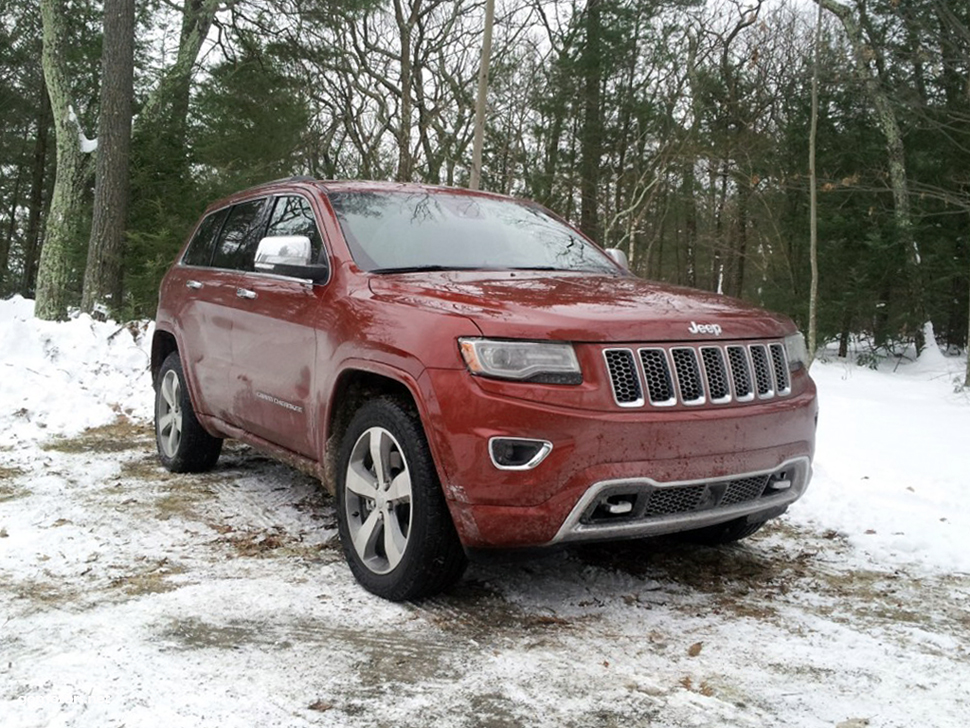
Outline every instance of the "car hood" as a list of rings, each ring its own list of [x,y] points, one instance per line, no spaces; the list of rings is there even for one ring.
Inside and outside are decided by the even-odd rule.
[[[726,296],[650,282],[631,276],[513,271],[504,272],[450,271],[370,275],[371,295],[400,304],[460,314],[472,320],[486,337],[544,339],[583,342],[631,342],[721,340],[779,337],[796,330],[791,320]]]

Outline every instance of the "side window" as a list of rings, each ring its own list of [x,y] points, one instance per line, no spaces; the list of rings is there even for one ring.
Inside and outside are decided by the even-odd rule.
[[[321,237],[309,202],[303,197],[294,195],[277,197],[266,235],[271,236],[296,235],[304,235],[310,239],[313,253],[313,262],[317,261],[322,247]]]
[[[220,268],[252,271],[256,249],[260,237],[257,223],[260,219],[260,214],[265,202],[264,198],[240,203],[231,208],[228,219],[224,225],[218,239],[218,243],[212,263],[214,267]]]
[[[224,208],[208,215],[200,225],[188,246],[182,260],[183,265],[198,266],[208,266],[211,260],[216,237],[226,217],[228,210]]]

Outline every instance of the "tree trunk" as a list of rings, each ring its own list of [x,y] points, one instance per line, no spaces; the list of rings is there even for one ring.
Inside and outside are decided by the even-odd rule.
[[[686,209],[686,219],[685,223],[686,231],[686,284],[691,287],[696,287],[697,283],[696,266],[697,226],[698,217],[695,190],[696,185],[694,167],[695,159],[689,158],[684,168],[683,187]]]
[[[964,385],[966,388],[970,388],[970,310],[968,310],[968,330],[966,347],[967,359],[967,367],[965,375]],[[968,301],[970,301],[970,296],[968,296]],[[968,280],[970,280],[970,276],[968,276]]]
[[[807,366],[810,370],[817,348],[817,302],[818,280],[817,243],[817,191],[816,150],[818,119],[818,105],[819,59],[818,54],[822,23],[822,6],[818,5],[815,34],[813,45],[813,62],[811,90],[811,118],[809,144],[810,223],[810,259],[811,273],[809,307],[808,338],[807,342],[809,358]],[[840,341],[840,356],[844,343]]]
[[[748,228],[748,209],[751,192],[749,180],[739,179],[737,201],[738,208],[737,219],[737,237],[734,249],[733,262],[734,266],[732,287],[734,296],[743,297],[748,242],[747,238]]]
[[[479,189],[480,183],[484,137],[485,118],[492,39],[492,30],[494,14],[494,0],[486,0],[485,11],[485,22],[478,79],[478,84],[475,119],[472,166],[469,184],[469,188],[473,190]]]
[[[0,242],[0,295],[4,294],[8,271],[9,253],[16,231],[17,209],[20,204],[20,197],[24,174],[24,164],[18,164],[16,178],[11,196],[9,211],[9,224]]]
[[[122,259],[129,193],[128,165],[131,136],[133,81],[134,21],[134,0],[104,0],[104,37],[112,42],[104,44],[102,55],[102,77],[93,219],[82,296],[82,310],[91,313],[117,312],[122,305]]]
[[[45,200],[44,195],[47,177],[48,147],[49,131],[52,120],[50,101],[46,84],[42,76],[37,120],[37,132],[33,154],[31,187],[29,201],[27,231],[24,244],[22,277],[20,283],[20,293],[25,297],[33,297],[36,282],[38,261],[41,239],[41,223]]]
[[[415,21],[420,10],[421,0],[414,0],[409,16],[405,17],[401,0],[394,0],[395,15],[400,35],[400,116],[398,134],[398,162],[395,180],[401,182],[411,181],[413,163],[411,151],[412,102],[411,92],[412,80],[411,35]]]
[[[163,78],[151,94],[139,114],[139,126],[154,129],[161,125],[179,130],[181,134],[180,141],[184,141],[185,124],[188,110],[193,68],[219,5],[219,0],[184,0],[179,46],[175,62],[165,72]]]
[[[595,240],[599,240],[598,196],[599,186],[599,173],[602,154],[602,113],[601,104],[602,64],[602,37],[601,0],[588,0],[586,8],[586,36],[583,54],[583,125],[581,135],[581,207],[580,226],[583,232]]]
[[[37,284],[35,315],[44,320],[64,320],[67,316],[68,306],[72,299],[71,286],[74,278],[70,260],[70,250],[81,239],[83,201],[88,175],[88,164],[80,145],[78,122],[71,109],[66,58],[69,51],[66,33],[67,18],[62,5],[55,0],[40,0],[43,34],[42,63],[54,119],[57,167],[50,208],[47,219],[45,240],[40,257]]]

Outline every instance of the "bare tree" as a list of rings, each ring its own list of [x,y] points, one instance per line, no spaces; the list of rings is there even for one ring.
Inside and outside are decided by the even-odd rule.
[[[478,79],[472,163],[469,184],[469,188],[475,190],[479,189],[482,161],[482,152],[484,139],[485,116],[488,85],[489,65],[490,61],[492,40],[492,30],[494,15],[494,0],[486,0],[484,29],[483,34],[481,58]]]
[[[822,24],[822,7],[820,3],[817,10],[815,34],[813,46],[811,116],[811,123],[809,143],[810,225],[810,254],[811,278],[809,304],[808,349],[810,358],[808,364],[809,369],[814,360],[817,344],[817,298],[818,292],[817,227],[817,193],[816,148],[818,123],[819,47]]]

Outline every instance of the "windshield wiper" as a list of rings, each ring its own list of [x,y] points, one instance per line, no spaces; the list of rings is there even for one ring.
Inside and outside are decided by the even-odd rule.
[[[459,270],[474,270],[478,268],[463,266],[448,266],[435,264],[433,265],[421,265],[397,267],[376,268],[368,271],[372,273],[383,274],[444,271]]]

